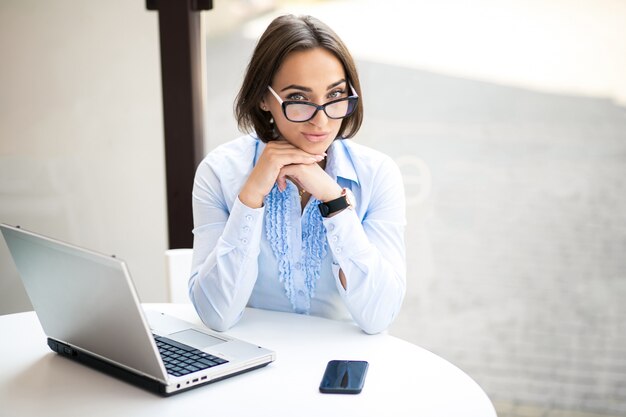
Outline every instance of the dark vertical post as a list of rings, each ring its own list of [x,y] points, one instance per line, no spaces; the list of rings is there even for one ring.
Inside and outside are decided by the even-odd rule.
[[[178,248],[191,247],[193,240],[192,232],[193,225],[191,195],[195,170],[203,155],[204,125],[202,56],[203,40],[200,11],[212,9],[212,0],[146,0],[147,10],[158,10],[159,20],[164,126],[168,222],[169,248]]]

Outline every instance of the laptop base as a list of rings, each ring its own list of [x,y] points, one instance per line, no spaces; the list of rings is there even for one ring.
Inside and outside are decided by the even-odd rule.
[[[267,366],[269,362],[233,373],[201,383],[191,385],[187,388],[181,388],[173,392],[166,392],[167,385],[161,382],[148,377],[144,377],[121,367],[105,361],[87,353],[82,352],[52,338],[48,338],[47,343],[51,350],[64,357],[77,362],[134,385],[161,396],[167,397],[190,390],[197,387],[210,384],[225,379]]]

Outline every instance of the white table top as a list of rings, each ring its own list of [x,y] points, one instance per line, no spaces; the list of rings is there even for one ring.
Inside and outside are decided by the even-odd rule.
[[[496,417],[495,410],[483,390],[467,375],[445,360],[417,346],[386,334],[366,335],[353,324],[314,317],[252,309],[247,309],[241,321],[228,334],[277,351],[277,360],[266,367],[167,398],[161,397],[57,355],[47,348],[45,336],[34,312],[0,316],[0,414],[4,417],[55,416],[182,416],[191,415],[214,416],[405,416],[457,416]],[[370,364],[362,394],[354,395],[320,394],[318,388],[326,363],[334,359],[367,360]],[[191,305],[147,304],[146,308],[165,312],[195,323],[200,323]]]

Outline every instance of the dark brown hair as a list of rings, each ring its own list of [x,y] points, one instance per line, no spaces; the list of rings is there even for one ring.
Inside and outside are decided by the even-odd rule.
[[[321,47],[334,54],[342,64],[348,81],[354,88],[357,93],[361,98],[360,82],[354,61],[346,46],[332,29],[314,17],[304,16],[285,15],[274,19],[258,41],[247,69],[242,86],[235,101],[235,115],[239,127],[242,131],[250,133],[255,132],[259,139],[266,142],[274,139],[274,129],[270,122],[271,114],[260,109],[259,105],[267,91],[267,87],[289,53],[299,51]],[[346,138],[353,137],[360,128],[363,117],[362,99],[359,99],[355,112],[343,120],[338,133],[338,138]]]

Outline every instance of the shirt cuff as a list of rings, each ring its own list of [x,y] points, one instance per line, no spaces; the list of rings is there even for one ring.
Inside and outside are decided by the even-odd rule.
[[[348,208],[331,217],[323,219],[323,223],[326,228],[328,244],[334,260],[339,264],[357,254],[368,250],[370,246],[369,240],[363,229],[361,222],[354,210]]]
[[[242,250],[246,253],[255,249],[258,253],[260,246],[260,238],[262,230],[264,207],[258,208],[251,208],[242,203],[237,196],[232,208],[222,235],[222,239],[227,243]]]

